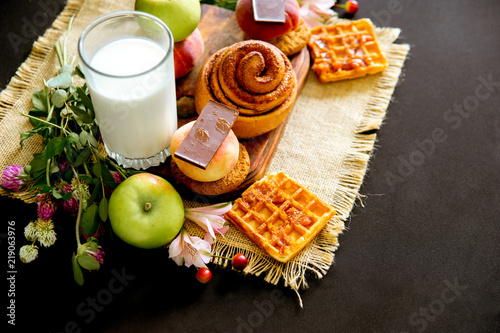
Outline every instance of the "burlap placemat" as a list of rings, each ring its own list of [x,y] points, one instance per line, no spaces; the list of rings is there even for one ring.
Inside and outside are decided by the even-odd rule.
[[[338,238],[344,229],[344,222],[348,217],[358,194],[376,138],[373,130],[380,128],[410,47],[405,44],[393,44],[399,35],[400,29],[385,28],[376,30],[382,49],[389,61],[389,67],[382,73],[354,80],[325,84],[320,84],[312,70],[308,76],[305,85],[294,106],[284,134],[268,172],[284,171],[326,202],[334,207],[337,213],[324,230],[297,257],[285,264],[277,262],[269,257],[236,229],[231,227],[223,238],[219,237],[213,249],[214,254],[230,257],[237,253],[244,253],[250,259],[245,273],[263,276],[264,280],[274,284],[282,283],[296,291],[307,286],[306,272],[313,272],[319,279],[326,273],[333,262],[335,252],[338,246]],[[65,32],[70,18],[74,16],[73,26],[68,39],[68,53],[77,55],[77,41],[82,30],[94,19],[109,12],[133,9],[134,0],[120,1],[70,0],[62,13],[47,32],[34,44],[32,52],[5,90],[0,95],[0,170],[11,164],[25,165],[30,162],[33,153],[41,152],[41,139],[33,138],[26,141],[25,147],[21,148],[19,133],[29,130],[31,126],[28,120],[18,114],[32,109],[31,96],[33,91],[42,87],[42,79],[51,78],[58,69],[54,46],[55,41]],[[34,201],[30,193],[21,192],[8,195],[30,202]],[[198,226],[188,222],[185,227],[193,234],[203,235]],[[228,264],[225,260],[217,259],[215,263],[224,266]],[[0,189],[1,196],[9,194]],[[185,202],[188,207],[193,203]]]

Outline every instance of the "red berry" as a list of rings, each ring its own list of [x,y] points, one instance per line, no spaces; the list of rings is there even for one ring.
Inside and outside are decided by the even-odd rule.
[[[350,14],[354,14],[358,11],[359,7],[359,5],[357,1],[353,0],[350,0],[346,2],[345,10],[346,8],[346,13]]]
[[[211,279],[212,278],[212,274],[210,270],[208,268],[204,267],[203,267],[197,270],[196,277],[199,282],[204,284],[208,283]]]
[[[246,267],[248,263],[248,259],[242,254],[237,254],[233,257],[232,262],[232,267],[238,270],[242,270]]]

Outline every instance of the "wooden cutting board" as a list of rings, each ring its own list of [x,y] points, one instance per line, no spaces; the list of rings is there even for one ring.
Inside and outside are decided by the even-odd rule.
[[[233,11],[210,5],[202,4],[201,20],[198,27],[203,37],[205,48],[202,58],[188,75],[176,81],[177,96],[179,113],[188,116],[178,118],[178,127],[198,118],[194,107],[194,88],[198,74],[204,63],[212,54],[225,47],[246,39],[244,33],[239,27]],[[288,118],[288,116],[277,129],[252,139],[239,140],[247,149],[251,160],[249,173],[247,177],[237,190],[230,193],[211,197],[196,195],[180,184],[176,186],[183,197],[188,200],[215,202],[231,200],[235,199],[247,188],[266,174],[281,137],[284,132]],[[310,65],[310,56],[306,46],[301,52],[294,56],[291,60],[297,78],[299,93],[305,81]],[[175,183],[174,179],[170,177],[170,156],[165,163],[148,171],[161,175]]]

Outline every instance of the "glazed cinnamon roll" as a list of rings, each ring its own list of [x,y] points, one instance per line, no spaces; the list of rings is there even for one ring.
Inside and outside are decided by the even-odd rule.
[[[297,85],[294,71],[288,58],[277,47],[262,41],[250,40],[234,44],[215,53],[207,60],[199,74],[195,90],[195,105],[199,114],[210,98],[239,110],[239,116],[232,129],[239,138],[247,138],[254,137],[267,132],[277,127],[285,119],[295,100],[297,93]]]

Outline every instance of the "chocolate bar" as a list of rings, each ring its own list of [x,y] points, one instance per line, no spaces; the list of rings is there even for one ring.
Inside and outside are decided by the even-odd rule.
[[[285,17],[284,0],[252,0],[254,19],[257,22],[285,23]]]
[[[210,100],[201,112],[195,123],[184,140],[176,151],[174,155],[177,158],[201,168],[205,170],[232,127],[239,113],[238,110],[229,107],[223,104]]]

